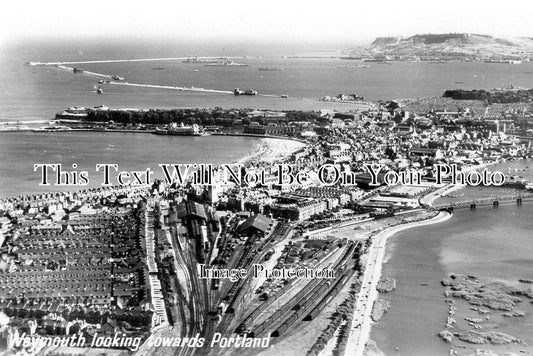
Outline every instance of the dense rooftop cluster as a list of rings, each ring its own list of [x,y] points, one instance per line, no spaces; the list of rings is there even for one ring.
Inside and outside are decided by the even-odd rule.
[[[65,334],[82,332],[115,332],[136,333],[149,330],[152,325],[153,309],[146,281],[148,272],[144,259],[146,253],[140,232],[139,215],[144,208],[143,202],[138,205],[140,190],[94,190],[75,193],[48,194],[23,200],[7,199],[2,201],[2,227],[4,231],[0,251],[0,311],[13,318],[12,325],[21,332],[30,330],[32,321],[41,334]]]

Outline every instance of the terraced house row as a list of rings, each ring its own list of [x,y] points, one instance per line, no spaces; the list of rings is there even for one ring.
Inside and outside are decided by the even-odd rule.
[[[33,228],[44,224],[38,219],[26,219],[24,226],[15,224],[15,232],[2,251],[3,259],[7,261],[7,267],[0,271],[0,301],[4,307],[9,306],[16,309],[17,305],[29,303],[49,307],[49,303],[55,302],[66,305],[80,305],[99,310],[105,310],[137,305],[147,293],[147,269],[145,264],[142,237],[139,233],[139,222],[133,207],[114,207],[87,214],[75,209],[69,211],[54,225],[61,226],[60,230],[46,230]]]

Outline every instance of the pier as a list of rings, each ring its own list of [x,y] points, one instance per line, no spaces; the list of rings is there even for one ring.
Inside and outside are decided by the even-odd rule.
[[[457,202],[436,204],[432,205],[432,209],[437,210],[443,210],[452,211],[456,209],[468,208],[473,209],[477,207],[488,206],[498,207],[502,203],[512,203],[516,202],[517,205],[521,205],[523,201],[524,202],[529,201],[533,201],[533,195],[523,194],[513,194],[515,195],[510,195],[477,199],[466,200]]]

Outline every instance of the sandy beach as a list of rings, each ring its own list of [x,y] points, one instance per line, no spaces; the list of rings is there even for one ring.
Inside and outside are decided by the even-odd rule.
[[[357,299],[356,306],[352,321],[352,327],[349,334],[347,348],[349,350],[353,350],[353,355],[359,356],[364,354],[365,346],[369,339],[370,331],[372,325],[371,314],[373,305],[378,296],[376,287],[381,275],[382,264],[385,253],[385,247],[388,238],[399,232],[410,228],[439,223],[445,221],[451,217],[451,213],[441,212],[433,218],[425,221],[405,224],[387,229],[379,233],[373,238],[373,242],[367,257],[364,275],[362,281],[362,287]]]
[[[282,139],[265,138],[261,140],[256,149],[252,154],[239,160],[237,164],[249,165],[266,164],[272,164],[278,161],[280,161],[290,156],[294,152],[306,146],[304,143],[298,141]]]

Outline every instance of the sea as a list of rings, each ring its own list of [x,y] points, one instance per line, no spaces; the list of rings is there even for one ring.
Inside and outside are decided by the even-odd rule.
[[[387,243],[382,275],[397,279],[397,289],[384,297],[390,299],[390,309],[380,321],[372,326],[371,339],[375,340],[379,349],[386,355],[448,355],[451,348],[436,335],[445,328],[448,307],[440,281],[447,278],[452,274],[466,274],[476,276],[483,283],[501,282],[509,286],[526,289],[532,285],[520,283],[519,279],[533,279],[533,219],[533,203],[527,202],[520,205],[513,203],[503,204],[496,208],[456,209],[450,219],[442,223],[405,230],[392,236]],[[477,331],[493,330],[502,332],[524,340],[529,345],[533,345],[533,305],[526,297],[515,309],[528,312],[525,318],[503,318],[497,313],[491,316],[490,326]],[[533,346],[508,345],[504,346],[484,345],[472,345],[455,340],[453,344],[459,355],[474,355],[477,350],[489,350],[499,355],[533,354]],[[444,201],[462,201],[481,196],[498,196],[510,194],[511,190],[492,187],[467,187],[439,200]],[[531,159],[500,163],[489,168],[493,171],[512,172],[530,180],[533,175]],[[465,324],[464,317],[479,317],[464,301],[458,300],[456,304],[461,310],[456,316],[458,329],[470,330]]]
[[[160,164],[211,164],[215,167],[224,163],[236,163],[243,158],[255,153],[261,140],[257,138],[230,136],[226,137],[218,136],[199,137],[185,136],[167,136],[142,133],[102,132],[74,131],[72,132],[48,132],[44,133],[22,132],[0,133],[0,197],[7,197],[51,191],[75,190],[100,187],[104,181],[103,169],[96,171],[96,164],[118,164],[117,170],[110,168],[112,179],[111,184],[118,185],[116,178],[118,172],[129,171],[145,172],[149,168],[152,172],[151,181],[165,178]],[[61,171],[69,173],[72,182],[75,171],[78,175],[85,170],[90,182],[84,186],[73,186],[69,187],[57,185],[57,171],[47,168],[50,186],[42,186],[42,168],[35,168],[36,164],[61,165]],[[138,175],[144,180],[146,175]],[[65,183],[65,177],[60,181]]]
[[[341,53],[350,44],[337,44],[337,46],[230,44],[177,42],[173,41],[91,40],[62,40],[47,39],[7,43],[0,47],[0,122],[26,120],[52,120],[56,113],[67,107],[107,105],[112,108],[146,108],[209,107],[313,110],[334,109],[347,111],[357,106],[353,104],[330,103],[317,100],[321,97],[355,93],[371,101],[434,96],[441,96],[446,89],[496,88],[512,84],[524,87],[533,87],[533,62],[525,62],[518,65],[462,62],[454,63],[396,62],[390,64],[366,63],[370,68],[344,68],[362,62],[338,59]],[[231,91],[235,88],[246,90],[252,89],[269,96],[237,96],[226,94],[180,91],[164,89],[103,85],[103,94],[99,95],[95,92],[100,78],[53,67],[35,67],[22,65],[30,61],[82,61],[116,59],[162,58],[185,57],[191,56],[235,57],[233,61],[250,65],[246,67],[208,67],[201,64],[184,63],[180,60],[168,61],[85,64],[71,65],[89,71],[123,77],[125,81],[132,83],[191,87]],[[259,67],[269,67],[284,70],[272,71],[260,71]]]
[[[488,207],[478,209],[456,211],[453,217],[446,222],[403,231],[391,237],[387,243],[387,261],[383,267],[383,275],[396,278],[398,288],[385,297],[390,299],[390,308],[381,321],[372,326],[371,337],[385,355],[448,355],[451,348],[436,335],[445,328],[448,307],[440,281],[449,277],[453,273],[474,275],[483,283],[502,282],[507,285],[527,289],[528,285],[519,283],[518,278],[533,278],[532,231],[533,204],[518,206],[510,204],[496,208]],[[488,329],[502,332],[522,339],[529,345],[533,345],[533,305],[524,297],[524,301],[514,309],[528,312],[525,318],[499,318],[492,316],[492,327]],[[453,344],[462,346],[467,349],[458,349],[461,355],[475,354],[475,349],[490,350],[499,354],[512,351],[518,354],[523,350],[531,354],[533,350],[531,346],[496,347],[492,345],[470,345],[456,340]],[[465,302],[457,301],[463,312],[457,314],[458,324],[463,323],[462,316],[479,317],[476,312],[464,313],[468,308]]]
[[[371,101],[434,96],[440,96],[447,88],[488,89],[510,85],[533,87],[533,62],[514,65],[479,63],[399,63],[386,64],[368,63],[369,68],[344,68],[356,62],[333,58],[350,46],[329,47],[260,45],[254,44],[180,43],[171,41],[91,40],[48,39],[5,44],[0,51],[0,123],[16,122],[41,124],[53,119],[56,113],[68,107],[105,105],[111,108],[162,108],[205,107],[314,110],[352,110],[354,105],[318,101],[320,97],[356,93]],[[470,273],[486,279],[517,283],[517,278],[533,278],[532,205],[502,205],[497,209],[458,210],[448,222],[408,230],[395,235],[389,240],[383,274],[398,279],[398,288],[390,294],[391,308],[380,323],[373,325],[372,337],[387,355],[447,355],[450,348],[435,336],[444,326],[447,310],[440,281],[451,273]],[[89,172],[91,186],[99,186],[99,174],[95,170],[96,163],[118,163],[121,170],[157,170],[158,164],[197,162],[216,163],[236,161],[257,149],[258,139],[239,137],[169,137],[146,134],[97,132],[40,133],[20,132],[16,133],[0,133],[0,197],[31,194],[63,187],[39,187],[39,172],[34,171],[35,163],[61,163],[65,169]],[[214,56],[233,57],[236,62],[249,64],[249,67],[212,67],[175,61],[82,64],[76,66],[89,71],[121,76],[133,83],[194,87],[223,90],[252,89],[269,96],[246,97],[222,94],[120,86],[104,86],[102,95],[95,94],[98,78],[51,67],[35,67],[22,65],[27,61],[85,61],[90,60],[181,57]],[[507,320],[502,329],[533,344],[531,317],[518,320]],[[259,71],[260,67],[283,68],[277,71]]]

